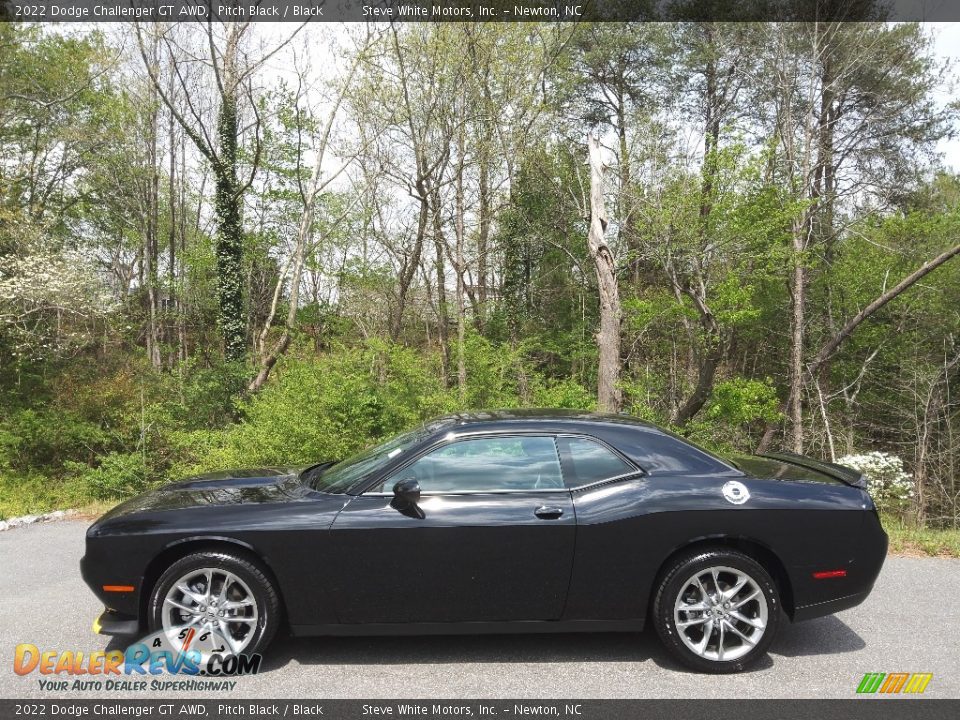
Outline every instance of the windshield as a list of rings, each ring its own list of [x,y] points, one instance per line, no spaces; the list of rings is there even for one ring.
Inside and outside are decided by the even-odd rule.
[[[412,431],[399,435],[384,443],[363,451],[345,460],[331,466],[323,464],[309,468],[301,474],[301,480],[315,490],[327,493],[343,493],[359,480],[424,439],[435,430],[436,426],[423,426]]]

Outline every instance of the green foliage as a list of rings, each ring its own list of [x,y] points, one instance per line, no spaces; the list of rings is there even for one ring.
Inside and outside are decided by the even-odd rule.
[[[342,457],[435,416],[464,409],[529,406],[594,409],[595,395],[574,378],[551,377],[538,370],[528,348],[494,343],[472,330],[464,346],[468,382],[462,393],[452,378],[444,388],[439,354],[375,340],[355,346],[339,344],[320,356],[297,350],[280,362],[269,382],[253,397],[241,393],[250,368],[228,362],[211,367],[186,362],[177,373],[157,374],[140,358],[110,364],[78,362],[64,368],[42,407],[18,407],[0,417],[0,513],[11,515],[97,500],[118,500],[170,480],[196,472],[239,466],[303,464]]]
[[[234,421],[237,397],[248,370],[227,363],[211,368],[186,363],[178,374],[157,374],[140,358],[115,358],[110,362],[80,359],[58,368],[57,382],[46,382],[44,395],[20,396],[0,391],[5,412],[0,415],[0,513],[8,515],[42,511],[86,502],[93,499],[113,500],[125,497],[166,479],[169,468],[179,457],[175,442],[177,435],[205,428],[216,430]],[[25,385],[34,383],[27,375]]]
[[[380,344],[360,348],[338,348],[338,352],[310,361],[287,360],[277,370],[272,382],[240,406],[241,422],[219,434],[202,431],[181,436],[182,449],[193,456],[195,467],[208,468],[278,463],[285,464],[305,464],[313,461],[343,458],[370,443],[446,409],[443,395],[437,391],[436,377],[412,350]]]
[[[749,451],[779,415],[789,384],[792,270],[805,271],[803,363],[872,299],[960,238],[960,178],[931,172],[931,152],[953,118],[933,94],[943,76],[921,25],[860,22],[812,25],[583,23],[573,27],[413,23],[379,36],[364,50],[325,140],[326,117],[311,110],[308,88],[327,87],[330,108],[344,76],[324,77],[197,105],[185,132],[123,49],[126,38],[26,24],[0,25],[0,514],[31,512],[96,499],[109,502],[192,472],[236,465],[303,463],[342,456],[438,414],[476,408],[534,406],[595,408],[599,297],[586,243],[589,188],[582,147],[586,131],[601,131],[606,161],[606,236],[620,282],[623,409],[715,449]],[[826,458],[862,447],[895,448],[916,480],[927,522],[957,523],[960,420],[955,384],[960,360],[960,261],[938,269],[860,326],[801,389],[805,451]],[[322,145],[326,156],[294,312],[290,266],[315,155]],[[259,393],[247,393],[268,315],[267,348],[288,330],[292,341]],[[196,61],[184,76],[190,86],[216,88],[212,68]],[[162,42],[156,71],[185,99]],[[203,138],[216,150],[213,163],[189,148]],[[459,270],[467,286],[462,317],[455,290]],[[161,350],[146,362],[145,345]]]
[[[46,468],[58,468],[65,458],[91,455],[109,444],[109,434],[100,426],[86,420],[75,412],[28,408],[16,410],[0,421],[0,468],[24,471]]]
[[[6,470],[0,470],[0,520],[24,515],[41,513],[56,509],[75,507],[87,501],[88,497],[73,485],[54,481],[46,474],[35,473],[25,474],[14,473]]]
[[[376,341],[357,347],[337,347],[330,353],[311,359],[287,358],[268,385],[240,406],[242,421],[220,432],[199,431],[177,434],[175,442],[184,459],[175,466],[175,473],[243,465],[276,464],[305,464],[325,459],[338,459],[435,416],[460,409],[520,406],[518,372],[526,373],[532,405],[591,409],[596,402],[591,393],[574,380],[548,380],[532,370],[519,352],[494,344],[471,332],[466,347],[468,385],[462,397],[457,387],[441,387],[439,359],[402,346]]]
[[[684,320],[695,323],[697,317],[695,308],[683,295],[679,300],[665,289],[651,288],[640,295],[625,299],[622,304],[624,323],[628,332],[639,334],[658,333],[669,328],[680,328]]]
[[[722,279],[716,286],[713,307],[717,320],[725,326],[732,329],[742,327],[747,327],[761,315],[761,311],[755,301],[755,286],[750,282],[745,280],[743,275],[738,276],[732,273]]]
[[[73,488],[79,491],[85,499],[104,500],[118,500],[141,493],[149,487],[148,471],[143,454],[139,452],[127,453],[112,452],[101,457],[97,468],[82,463],[66,462],[66,469],[74,474]]]
[[[781,418],[780,403],[775,386],[770,378],[759,380],[740,377],[733,377],[716,383],[709,403],[703,412],[686,425],[675,430],[695,442],[721,454],[753,452],[759,432],[767,422],[778,422]]]
[[[712,399],[706,411],[707,418],[726,426],[741,426],[759,422],[773,422],[780,419],[779,402],[776,390],[771,379],[758,380],[736,377],[718,383],[714,388]]]
[[[578,409],[591,411],[596,409],[596,398],[593,392],[584,387],[580,382],[569,378],[556,381],[539,380],[534,388],[532,406],[546,408],[555,408]]]

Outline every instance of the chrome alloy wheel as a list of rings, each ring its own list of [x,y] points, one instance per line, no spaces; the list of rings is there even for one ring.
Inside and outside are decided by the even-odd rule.
[[[767,600],[757,581],[741,570],[724,566],[701,569],[686,580],[677,596],[674,611],[674,619],[678,634],[686,646],[700,657],[719,662],[736,660],[747,654],[761,639],[766,629],[768,616]]]
[[[171,585],[163,601],[162,616],[162,627],[167,639],[174,647],[182,648],[188,638],[199,637],[200,643],[195,642],[190,646],[200,651],[205,658],[212,652],[219,652],[224,655],[241,653],[254,637],[258,618],[257,604],[249,586],[233,573],[220,568],[200,568],[188,572]]]

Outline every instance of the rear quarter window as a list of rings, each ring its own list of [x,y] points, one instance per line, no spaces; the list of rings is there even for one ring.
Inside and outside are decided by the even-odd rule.
[[[616,440],[611,442],[623,453],[651,475],[666,474],[706,475],[710,474],[736,472],[733,468],[719,459],[679,438],[664,433],[641,430],[631,430],[618,433]]]
[[[569,487],[577,487],[625,475],[635,471],[635,468],[602,444],[594,440],[577,437],[559,437],[558,442],[561,453],[569,457],[572,477],[565,478]]]

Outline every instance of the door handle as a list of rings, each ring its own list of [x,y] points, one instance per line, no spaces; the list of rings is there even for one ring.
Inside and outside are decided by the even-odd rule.
[[[561,517],[563,514],[563,509],[558,507],[548,506],[538,506],[534,513],[536,517],[543,519],[555,519]]]

